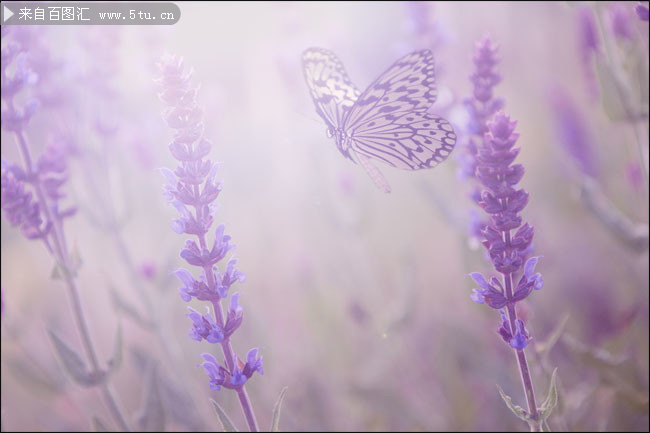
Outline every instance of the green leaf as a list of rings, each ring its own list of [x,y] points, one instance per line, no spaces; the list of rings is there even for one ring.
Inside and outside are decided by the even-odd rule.
[[[109,430],[107,427],[99,417],[93,416],[92,420],[93,430],[93,431],[98,432],[108,432]]]
[[[122,361],[123,343],[122,334],[122,330],[121,325],[118,325],[117,335],[114,347],[113,354],[112,358],[108,362],[108,374],[111,374],[118,370],[121,365]]]
[[[211,402],[218,416],[223,428],[223,432],[236,432],[238,431],[230,419],[220,406],[219,406],[217,402],[210,398],[210,402]]]
[[[165,425],[165,409],[162,402],[161,396],[159,391],[157,374],[155,366],[149,368],[146,380],[146,391],[143,393],[142,406],[138,416],[138,423],[143,431],[154,432],[164,431]]]
[[[504,393],[504,392],[498,384],[496,385],[501,396],[508,408],[520,419],[527,422],[535,422],[526,411],[522,407],[515,405],[512,401],[511,397]]]
[[[544,420],[549,417],[550,414],[557,404],[558,398],[556,383],[556,379],[557,367],[553,371],[550,384],[548,393],[546,399],[543,403],[541,408],[538,410],[539,414],[539,419]]]
[[[282,403],[288,388],[284,387],[281,391],[277,400],[274,406],[273,413],[273,417],[271,425],[269,429],[270,432],[279,432],[279,423],[281,408]]]
[[[93,386],[101,382],[105,376],[104,372],[93,373],[89,372],[84,362],[78,354],[65,343],[52,331],[48,331],[59,359],[65,370],[77,384],[88,387]]]

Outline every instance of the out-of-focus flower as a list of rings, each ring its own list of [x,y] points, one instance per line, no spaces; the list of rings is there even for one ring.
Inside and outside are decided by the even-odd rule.
[[[643,183],[643,174],[640,163],[637,161],[633,161],[626,164],[625,169],[625,177],[631,186],[636,190],[641,190]]]
[[[151,282],[155,277],[157,273],[157,266],[155,262],[150,260],[148,260],[141,263],[138,269],[138,271],[142,277]]]
[[[648,7],[649,2],[647,1],[639,1],[635,8],[634,8],[636,13],[640,20],[647,21],[649,20],[649,5]]]
[[[30,239],[35,239],[45,237],[49,231],[50,227],[49,223],[44,225],[39,204],[34,201],[32,197],[32,193],[25,190],[25,183],[20,179],[16,177],[17,170],[5,169],[3,167],[1,175],[1,205],[7,219],[12,226],[19,227],[24,236]]]
[[[624,5],[615,3],[610,6],[609,13],[609,18],[612,31],[616,37],[622,40],[631,40],[633,37],[632,20],[631,11]]]
[[[496,70],[499,60],[497,55],[498,45],[492,43],[489,37],[485,36],[482,40],[476,43],[473,60],[474,66],[474,72],[469,76],[473,86],[472,97],[466,98],[463,102],[468,114],[469,121],[467,131],[468,138],[462,147],[463,151],[458,153],[457,159],[459,163],[458,177],[463,180],[476,179],[477,158],[479,146],[487,129],[487,120],[493,116],[504,104],[504,99],[494,97],[493,89],[501,80],[501,76]],[[469,226],[470,244],[478,244],[476,240],[480,238],[480,231],[487,225],[473,209],[470,213],[470,222]],[[469,195],[477,204],[481,196],[477,185],[473,185]]]
[[[595,16],[593,10],[588,6],[582,6],[578,12],[578,29],[579,43],[583,56],[589,56],[594,53],[598,52],[600,44],[600,39],[598,35],[598,29]]]
[[[559,142],[564,150],[572,159],[583,174],[593,177],[598,174],[596,154],[595,147],[584,120],[581,114],[568,95],[562,88],[554,88],[550,95],[550,101],[557,137]]]
[[[470,78],[473,85],[473,96],[464,100],[464,103],[470,115],[470,128],[469,133],[481,136],[487,131],[487,127],[486,123],[497,111],[503,107],[505,101],[501,98],[494,98],[493,89],[502,79],[501,75],[497,72],[496,67],[500,61],[497,55],[499,46],[491,42],[490,36],[485,36],[483,39],[475,44],[475,50],[473,61],[475,69]]]
[[[593,61],[600,51],[600,41],[596,19],[592,10],[589,6],[583,6],[578,10],[577,21],[577,28],[578,50],[580,59],[582,64],[589,93],[592,98],[596,98],[598,94],[598,89],[594,69]]]

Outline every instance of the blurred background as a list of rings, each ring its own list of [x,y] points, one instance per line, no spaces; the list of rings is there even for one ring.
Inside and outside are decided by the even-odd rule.
[[[538,401],[545,399],[552,369],[558,367],[559,404],[548,422],[554,430],[648,430],[648,23],[635,14],[636,2],[458,2],[242,3],[181,2],[181,20],[173,26],[10,26],[1,43],[19,42],[36,77],[16,98],[18,106],[35,97],[40,103],[25,132],[36,156],[48,142],[57,142],[70,157],[65,203],[79,209],[65,224],[69,246],[81,259],[78,282],[90,330],[103,363],[111,357],[118,326],[123,334],[123,362],[111,383],[132,428],[155,415],[166,431],[213,431],[220,426],[208,399],[215,398],[242,430],[246,425],[233,391],[211,391],[200,364],[204,351],[221,356],[219,347],[188,338],[190,323],[173,271],[184,264],[178,253],[186,241],[169,228],[176,211],[162,198],[160,167],[176,167],[167,147],[173,134],[161,118],[156,62],[165,52],[182,56],[199,87],[198,102],[204,108],[205,136],[215,144],[209,157],[220,163],[218,178],[224,181],[216,221],[224,224],[237,247],[232,254],[248,278],[239,288],[245,318],[232,343],[240,357],[251,347],[261,347],[265,372],[246,384],[261,427],[268,427],[279,391],[288,386],[280,423],[282,430],[527,430],[527,426],[511,414],[497,392],[496,383],[522,407],[526,403],[513,350],[497,335],[499,313],[470,301],[472,271],[495,274],[477,240],[470,236],[471,212],[479,209],[468,196],[472,183],[459,177],[469,121],[463,100],[471,96],[474,44],[488,34],[499,47],[501,83],[494,88],[521,135],[519,161],[527,168],[521,184],[531,195],[522,217],[535,227],[534,248],[546,286],[517,306],[534,338],[527,351]],[[378,190],[364,172],[341,155],[316,112],[302,76],[300,53],[313,45],[337,52],[352,80],[363,90],[400,56],[427,47],[435,53],[439,98],[430,111],[452,121],[459,137],[454,154],[434,170],[408,172],[377,164],[393,187],[390,196]],[[115,429],[97,390],[77,386],[62,370],[46,331],[50,329],[81,351],[64,285],[52,276],[54,262],[41,242],[28,241],[2,217],[2,430],[60,430]],[[8,161],[22,163],[13,133],[2,130],[2,157]],[[585,47],[585,15],[595,22],[597,43]],[[205,303],[193,301],[188,305],[203,312]]]

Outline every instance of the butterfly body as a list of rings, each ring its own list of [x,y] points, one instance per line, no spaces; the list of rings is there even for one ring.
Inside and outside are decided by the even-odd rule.
[[[409,170],[432,168],[447,157],[455,145],[456,137],[451,126],[446,120],[427,112],[436,97],[433,57],[430,51],[422,50],[411,53],[398,60],[362,93],[350,80],[340,60],[330,51],[320,48],[311,48],[302,53],[303,72],[318,114],[326,123],[328,137],[333,137],[339,150],[344,156],[361,165],[380,189],[389,192],[388,182],[370,160],[378,160],[398,168]]]

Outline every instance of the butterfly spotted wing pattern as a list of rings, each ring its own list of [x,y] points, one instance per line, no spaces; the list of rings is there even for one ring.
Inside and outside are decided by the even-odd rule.
[[[318,113],[332,129],[340,128],[343,123],[344,116],[351,108],[361,92],[351,81],[338,57],[330,51],[320,48],[310,48],[303,53],[302,60],[304,75]]]
[[[395,62],[361,94],[352,101],[346,99],[336,112],[344,115],[327,126],[341,129],[348,138],[353,161],[360,163],[379,188],[389,193],[390,188],[379,170],[370,164],[368,158],[382,161],[394,167],[409,170],[432,168],[445,159],[454,148],[456,137],[450,124],[443,118],[427,113],[437,96],[435,81],[433,56],[429,50],[420,50],[407,55]],[[353,89],[357,89],[349,81],[339,60],[327,50],[309,49],[302,58],[306,76],[309,77],[308,66],[310,70],[322,70],[335,69]],[[329,92],[325,87],[316,88],[307,80],[318,110],[320,101],[314,94],[322,93],[319,97],[324,101],[337,103],[337,99],[332,93],[329,99],[323,96]],[[304,60],[307,56],[315,61],[325,63],[320,65],[308,65]],[[326,60],[313,54],[326,52],[332,56]],[[321,114],[327,123],[328,118]]]
[[[444,119],[426,112],[436,100],[437,95],[435,81],[433,56],[429,50],[420,50],[407,55],[397,61],[361,94],[344,120],[344,129],[352,132],[353,140],[352,146],[356,151],[374,159],[378,159],[398,168],[412,170],[431,168],[446,158],[453,149],[456,137],[450,124]]]

